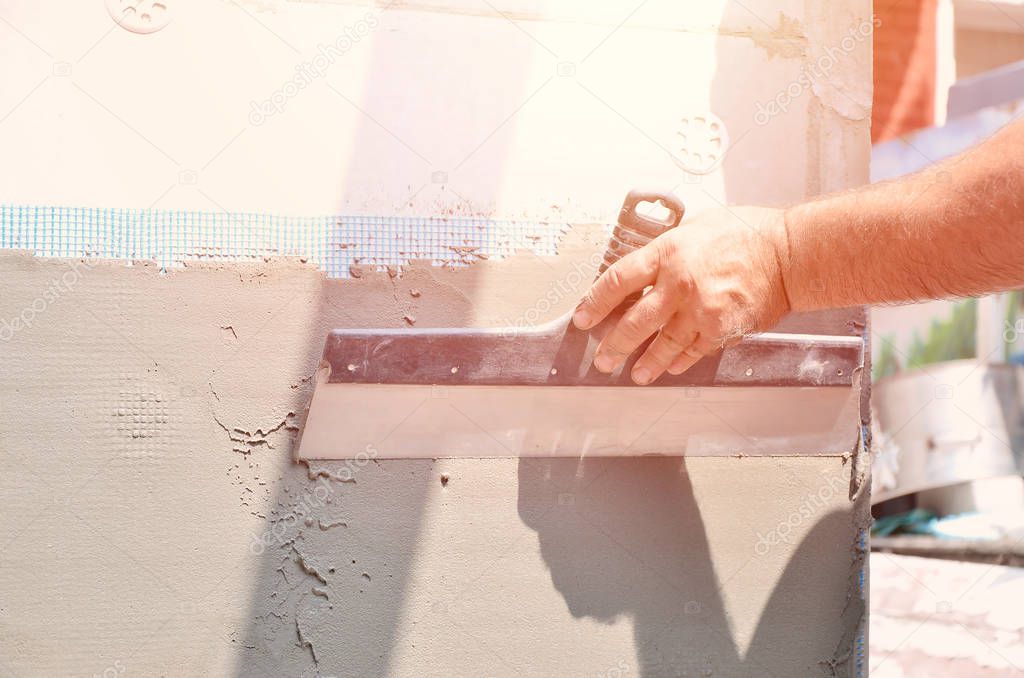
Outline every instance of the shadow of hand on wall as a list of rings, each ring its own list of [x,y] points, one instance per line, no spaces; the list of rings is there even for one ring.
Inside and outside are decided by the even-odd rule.
[[[849,651],[864,604],[843,580],[859,571],[849,543],[836,543],[836,535],[850,530],[851,513],[832,512],[820,518],[790,558],[767,603],[745,654],[739,648],[721,593],[732,573],[715,571],[704,526],[684,458],[644,457],[595,459],[521,459],[519,466],[518,512],[525,523],[537,532],[542,557],[550,570],[552,581],[573,616],[610,623],[623,616],[633,618],[638,675],[644,677],[834,676],[852,675]],[[765,566],[751,542],[749,567]],[[833,581],[827,591],[816,590],[811,584]],[[633,657],[622,657],[625,666],[633,666]]]

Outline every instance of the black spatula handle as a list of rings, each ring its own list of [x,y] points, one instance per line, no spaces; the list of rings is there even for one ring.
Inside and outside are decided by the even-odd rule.
[[[682,201],[670,191],[652,191],[635,189],[629,192],[620,210],[617,223],[614,229],[599,269],[599,275],[624,256],[648,244],[657,237],[679,225],[685,213],[685,207]],[[664,221],[637,213],[637,207],[644,202],[651,203],[660,203],[669,210],[668,218]],[[642,295],[641,291],[627,297],[620,306],[620,310],[624,310],[635,303]]]
[[[685,207],[682,201],[671,192],[634,189],[627,196],[620,210],[617,222],[605,253],[599,272],[603,272],[622,257],[644,246],[665,232],[679,225],[685,213]],[[669,210],[669,217],[664,221],[638,213],[637,208],[640,204],[645,203],[659,203]]]

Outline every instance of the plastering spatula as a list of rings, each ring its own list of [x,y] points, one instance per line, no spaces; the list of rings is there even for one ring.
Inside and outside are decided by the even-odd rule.
[[[778,427],[769,392],[731,387],[775,387],[812,386],[814,392],[851,384],[851,376],[861,361],[861,339],[833,337],[823,343],[817,335],[757,334],[718,355],[702,360],[681,376],[665,375],[648,387],[635,386],[628,375],[643,346],[613,374],[598,373],[591,361],[603,332],[637,299],[633,297],[596,328],[584,333],[571,323],[571,311],[549,323],[531,328],[336,329],[329,333],[297,452],[299,459],[353,459],[364,455],[379,458],[612,455],[710,453],[734,443],[737,436],[759,436],[760,427]],[[600,270],[680,223],[685,210],[679,199],[667,192],[633,191],[625,198]],[[807,415],[827,419],[846,404],[841,397],[823,398],[820,394],[807,394]],[[659,202],[670,214],[665,221],[639,214],[638,205]]]

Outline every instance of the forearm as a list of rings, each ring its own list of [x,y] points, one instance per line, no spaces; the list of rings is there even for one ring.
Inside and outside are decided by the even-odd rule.
[[[799,311],[867,304],[897,303],[934,298],[965,297],[1024,286],[1024,121],[1010,125],[973,150],[914,175],[796,206],[786,212],[786,241],[782,255],[785,289],[792,310]]]

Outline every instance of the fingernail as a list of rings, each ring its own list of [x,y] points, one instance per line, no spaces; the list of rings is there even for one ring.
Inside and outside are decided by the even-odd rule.
[[[592,319],[590,313],[584,309],[579,309],[574,313],[573,320],[574,324],[581,329],[587,329],[591,324]]]
[[[603,373],[609,373],[613,371],[615,367],[615,361],[610,356],[604,355],[599,355],[595,357],[594,363],[596,368]]]
[[[651,374],[649,370],[639,366],[632,371],[632,377],[635,383],[642,385],[648,384],[651,380]]]

